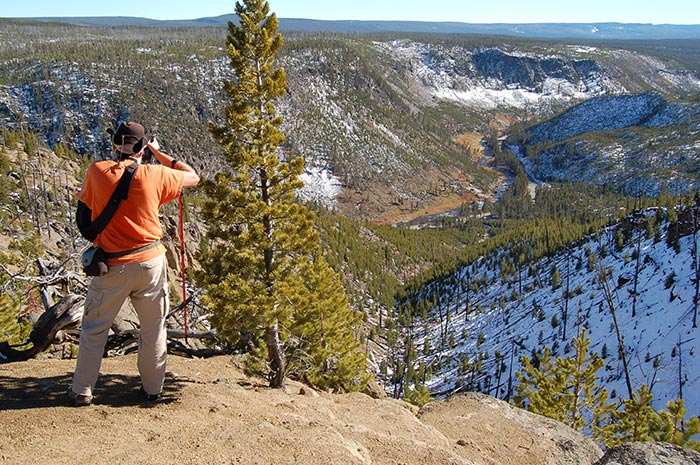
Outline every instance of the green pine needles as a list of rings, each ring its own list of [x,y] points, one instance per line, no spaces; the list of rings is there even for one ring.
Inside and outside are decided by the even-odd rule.
[[[271,387],[283,386],[285,374],[292,373],[322,388],[359,389],[367,383],[364,354],[359,343],[361,316],[352,310],[338,278],[321,255],[319,236],[314,227],[315,215],[296,201],[295,192],[303,185],[299,178],[304,166],[303,158],[282,159],[278,149],[286,140],[280,129],[282,118],[277,116],[274,101],[286,91],[286,76],[284,70],[275,66],[275,58],[283,43],[275,13],[270,14],[268,1],[246,0],[235,5],[240,25],[229,23],[227,43],[230,62],[235,74],[235,80],[223,82],[230,101],[225,111],[225,124],[211,127],[211,132],[224,151],[229,168],[203,184],[207,197],[203,210],[203,216],[208,226],[199,257],[202,267],[197,279],[206,289],[205,303],[212,312],[212,321],[220,337],[232,344],[252,350],[264,345],[267,351],[268,375]]]
[[[596,353],[588,354],[590,342],[585,327],[572,341],[574,352],[573,357],[552,359],[550,348],[546,347],[536,362],[528,357],[522,357],[522,372],[515,373],[519,381],[514,398],[515,405],[562,422],[579,431],[586,430],[592,431],[594,438],[608,448],[627,442],[650,441],[663,441],[700,451],[700,419],[696,417],[685,419],[686,410],[682,398],[667,403],[667,410],[655,411],[651,405],[653,397],[648,387],[643,385],[628,399],[622,399],[618,405],[608,402],[608,392],[597,382],[597,372],[605,363]]]

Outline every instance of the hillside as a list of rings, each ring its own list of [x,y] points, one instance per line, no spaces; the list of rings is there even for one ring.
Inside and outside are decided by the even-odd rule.
[[[580,182],[603,186],[610,186],[633,195],[657,195],[663,191],[681,192],[697,190],[700,161],[700,103],[671,101],[656,93],[642,94],[594,98],[578,105],[555,117],[527,129],[520,145],[510,147],[518,154],[531,177],[541,181]]]
[[[277,105],[284,119],[285,153],[302,155],[307,161],[305,198],[352,218],[387,224],[403,223],[431,214],[452,210],[464,203],[489,201],[504,178],[484,163],[483,142],[492,141],[516,122],[529,125],[561,113],[580,102],[604,102],[596,97],[653,91],[673,99],[687,99],[700,92],[697,55],[692,43],[646,42],[581,44],[499,37],[389,34],[381,36],[289,33],[285,33],[285,46],[278,62],[287,73],[288,93]],[[207,124],[218,121],[223,110],[222,80],[232,77],[223,49],[225,28],[138,27],[134,26],[94,27],[1,20],[0,27],[0,119],[6,128],[34,130],[50,147],[61,141],[79,154],[98,158],[108,156],[106,129],[124,117],[144,121],[148,130],[158,134],[166,149],[186,159],[208,176],[220,166],[220,151],[207,132]],[[637,142],[642,145],[651,139],[642,135]]]
[[[442,396],[465,390],[476,390],[504,399],[513,399],[514,372],[521,370],[520,357],[536,357],[548,345],[555,356],[572,356],[571,340],[585,327],[591,340],[590,352],[596,352],[606,361],[597,381],[607,387],[612,399],[629,398],[613,318],[614,310],[621,333],[633,390],[644,384],[652,390],[655,408],[663,409],[668,401],[682,397],[691,416],[700,415],[700,331],[697,324],[698,235],[692,233],[692,216],[686,216],[673,226],[666,222],[662,211],[654,209],[635,219],[610,226],[563,249],[554,255],[520,263],[512,250],[500,249],[465,266],[446,279],[437,281],[420,291],[420,298],[428,303],[427,318],[417,317],[412,325],[403,329],[412,335],[417,353],[413,370],[428,374],[425,383],[433,395]]]

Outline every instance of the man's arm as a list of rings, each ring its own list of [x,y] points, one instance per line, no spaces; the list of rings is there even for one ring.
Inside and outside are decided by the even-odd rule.
[[[182,160],[177,160],[169,155],[165,154],[160,151],[160,146],[155,136],[152,141],[148,142],[147,146],[152,152],[156,159],[164,166],[177,170],[182,171],[184,175],[183,187],[188,188],[197,186],[200,180],[199,176],[191,166]]]

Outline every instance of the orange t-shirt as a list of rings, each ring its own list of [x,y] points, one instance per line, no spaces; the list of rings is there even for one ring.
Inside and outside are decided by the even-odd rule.
[[[128,191],[127,199],[121,202],[116,212],[105,228],[97,237],[94,244],[107,252],[117,252],[129,250],[148,245],[161,238],[163,233],[158,215],[160,206],[179,197],[183,187],[184,175],[182,171],[175,170],[159,165],[142,165],[137,170]],[[92,220],[94,221],[109,201],[125,170],[133,161],[129,160],[118,162],[111,160],[93,162],[88,169],[78,198],[92,210]],[[165,248],[162,244],[154,248],[120,257],[108,259],[108,265],[114,265],[140,262],[165,254]]]

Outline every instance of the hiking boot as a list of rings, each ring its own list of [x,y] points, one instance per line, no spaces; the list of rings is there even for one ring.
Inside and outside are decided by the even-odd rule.
[[[140,385],[139,388],[139,393],[144,397],[146,401],[151,402],[155,402],[159,401],[162,397],[162,392],[157,394],[150,394],[145,391],[142,385]]]
[[[87,406],[91,405],[93,397],[91,396],[78,394],[69,389],[67,395],[72,405],[77,407],[82,406]]]

